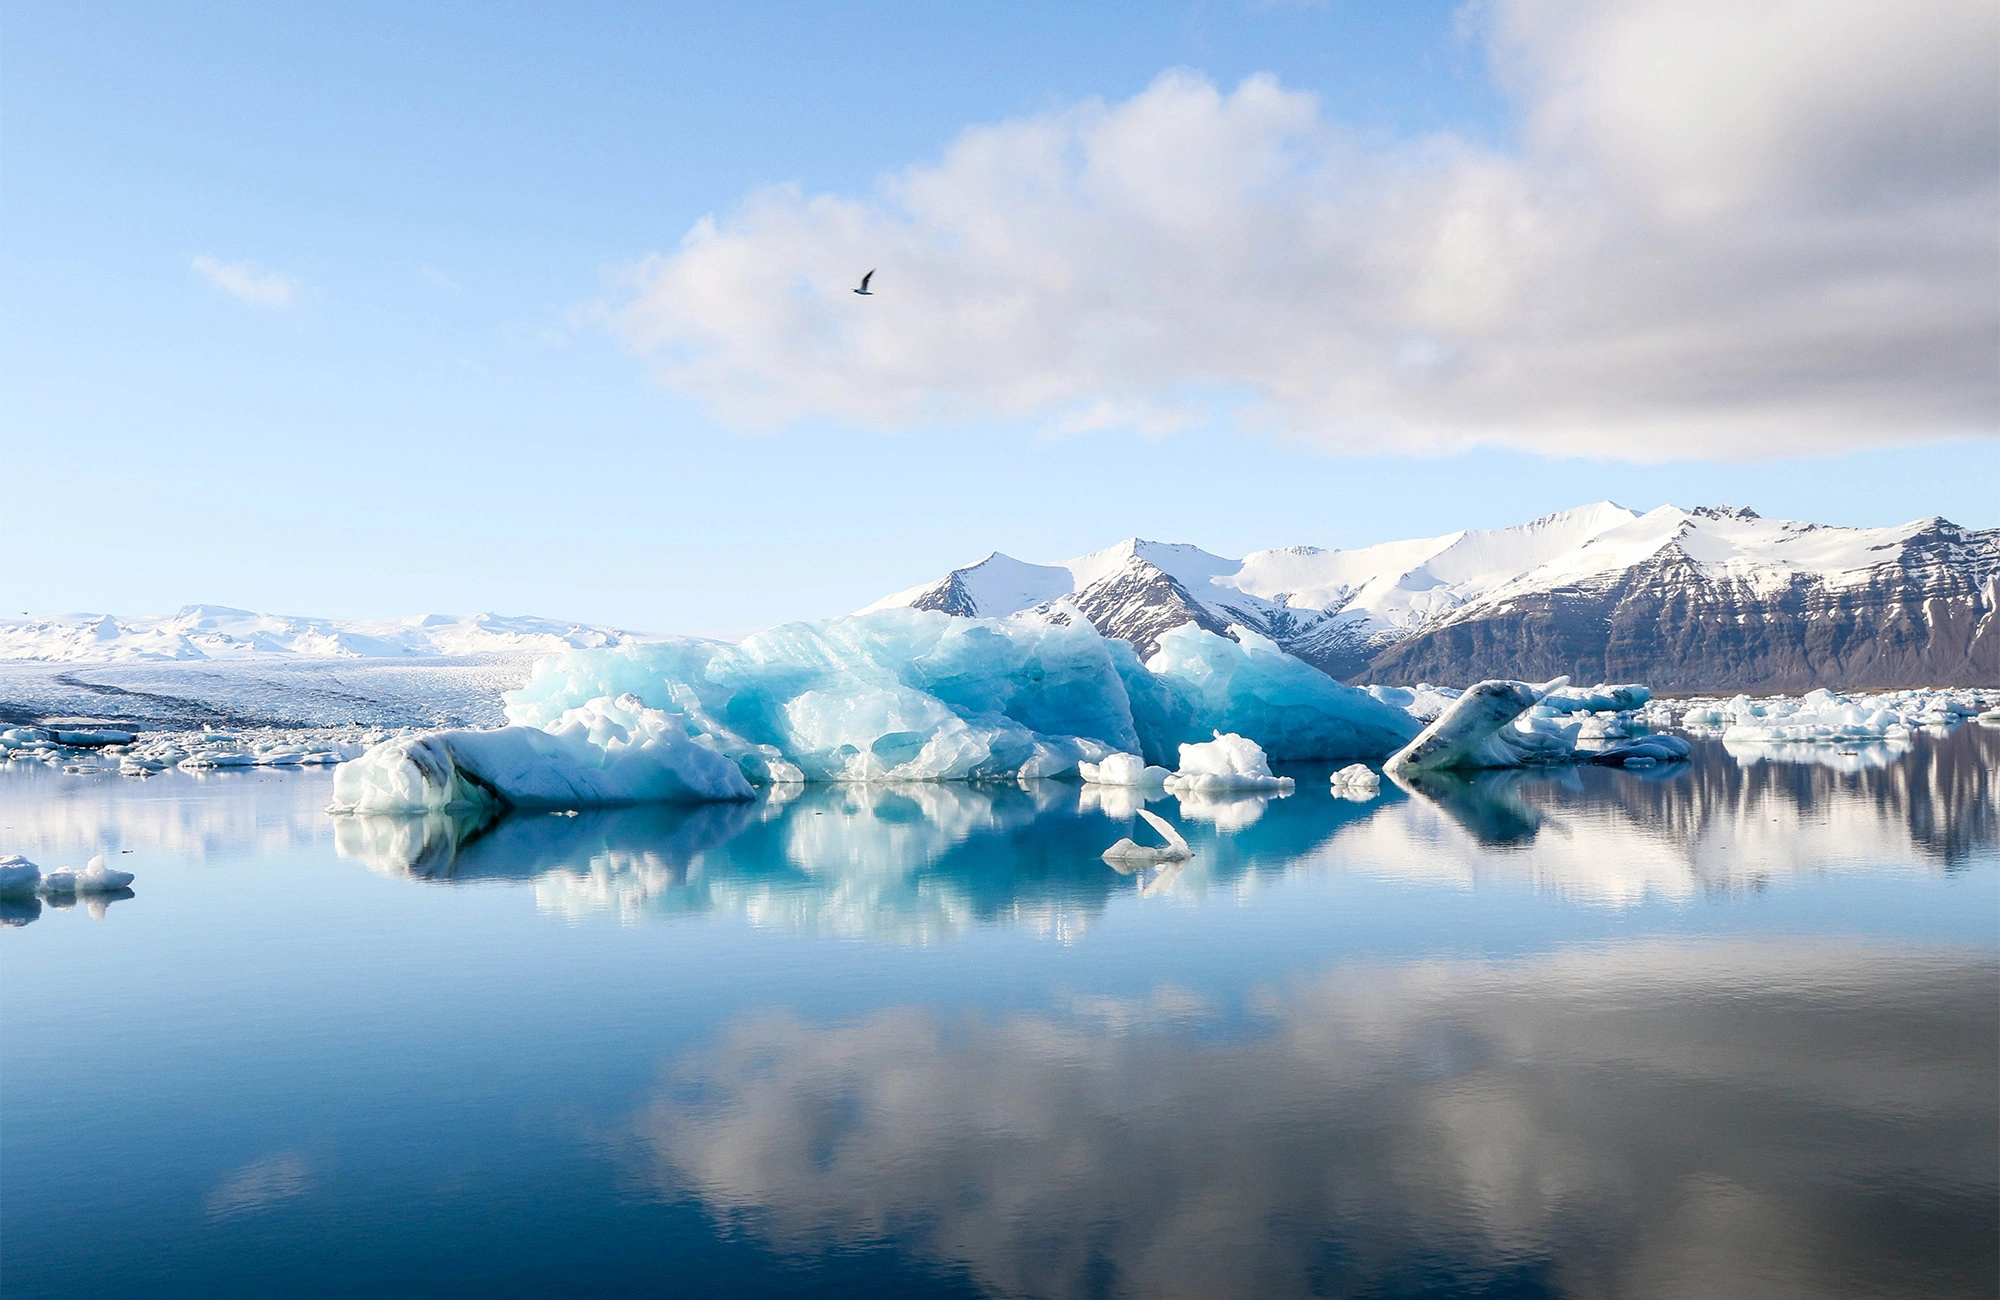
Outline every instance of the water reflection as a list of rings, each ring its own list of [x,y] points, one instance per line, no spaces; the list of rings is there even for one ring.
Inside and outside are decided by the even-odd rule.
[[[1582,901],[1624,906],[1651,896],[1673,899],[1761,888],[1778,878],[1844,871],[1956,871],[2000,837],[1992,773],[2000,762],[2000,732],[1961,726],[1943,737],[1918,736],[1894,765],[1846,770],[1824,763],[1736,762],[1718,740],[1697,741],[1692,761],[1634,773],[1593,767],[1404,779],[1409,802],[1326,846],[1317,859],[1377,875],[1467,883],[1518,878]]]
[[[929,943],[982,923],[1025,925],[1060,939],[1082,935],[1118,888],[1194,899],[1213,889],[1241,890],[1295,871],[1320,869],[1456,883],[1510,877],[1584,901],[1613,905],[1759,887],[1782,875],[1858,869],[1957,868],[1974,846],[2000,838],[1991,784],[2000,731],[1965,727],[1942,739],[1919,737],[1897,765],[1848,772],[1820,764],[1738,764],[1717,741],[1700,742],[1691,761],[1635,771],[1595,767],[1406,776],[1367,801],[1344,800],[1303,779],[1298,795],[1197,799],[1049,781],[1002,785],[785,786],[750,804],[610,810],[571,816],[333,818],[336,851],[384,873],[441,881],[530,880],[541,908],[573,917],[608,912],[624,917],[724,910],[787,929]],[[1198,854],[1185,868],[1124,881],[1098,857],[1148,801],[1179,817]]]
[[[1992,1294],[2000,1145],[1991,1090],[2000,1059],[1994,959],[1741,940],[1567,952],[1533,960],[1336,968],[1304,988],[1273,989],[1253,1000],[1248,1029],[1199,997],[1169,984],[1147,999],[996,1018],[901,1007],[833,1026],[773,1014],[729,1029],[717,1045],[681,1059],[632,1123],[634,1159],[667,1199],[694,1193],[723,1220],[785,1252],[812,1253],[839,1241],[894,1240],[919,1257],[966,1270],[984,1290],[1005,1295],[1264,1296],[1347,1293],[1360,1284],[1458,1294],[1490,1288],[1581,1295]]]

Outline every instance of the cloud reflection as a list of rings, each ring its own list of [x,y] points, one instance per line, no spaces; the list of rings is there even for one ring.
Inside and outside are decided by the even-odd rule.
[[[1571,952],[1524,962],[1337,968],[1309,985],[1262,995],[1247,1033],[1200,1000],[1171,987],[1124,1007],[1097,998],[1065,1012],[980,1019],[906,1007],[827,1027],[780,1015],[737,1024],[713,1047],[680,1060],[632,1123],[634,1159],[665,1198],[695,1194],[718,1216],[783,1252],[809,1254],[857,1241],[890,1240],[1001,1295],[1274,1296],[1337,1293],[1389,1278],[1452,1294],[1494,1286],[1586,1296],[1992,1294],[2000,1161],[1991,1083],[2000,1062],[1992,956],[1738,941]]]

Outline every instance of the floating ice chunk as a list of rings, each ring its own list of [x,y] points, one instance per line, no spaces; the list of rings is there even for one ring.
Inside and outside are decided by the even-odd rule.
[[[50,736],[56,743],[73,747],[96,747],[131,743],[137,738],[134,732],[110,729],[54,729]]]
[[[1167,841],[1162,847],[1143,846],[1128,837],[1122,838],[1102,854],[1104,861],[1122,864],[1183,862],[1193,857],[1192,849],[1175,828],[1164,819],[1146,809],[1135,809],[1137,815],[1155,829]]]
[[[84,895],[98,895],[114,893],[130,886],[135,878],[133,873],[108,868],[104,855],[96,855],[89,861],[84,870],[75,877],[75,892]]]
[[[1237,734],[1216,732],[1213,741],[1180,745],[1180,765],[1178,771],[1165,781],[1166,790],[1178,794],[1210,794],[1240,791],[1261,791],[1289,793],[1293,787],[1292,778],[1273,776],[1264,750],[1254,741]]]
[[[493,731],[454,730],[389,740],[335,770],[334,810],[344,812],[421,812],[486,805],[532,808],[564,808],[648,802],[693,802],[752,798],[753,791],[736,763],[688,736],[682,716],[647,707],[628,694],[617,699],[598,699],[559,714],[546,729],[517,725]]]
[[[42,873],[37,865],[18,855],[0,856],[0,895],[21,895],[34,893],[42,882]]]
[[[1356,763],[1335,771],[1331,776],[1331,785],[1337,789],[1361,791],[1371,793],[1379,789],[1381,778],[1377,772],[1360,763]]]
[[[215,749],[199,751],[181,759],[178,765],[181,769],[196,770],[248,767],[256,765],[256,755],[246,750]]]
[[[1724,725],[1724,743],[1824,742],[1908,738],[1921,715],[1921,700],[1909,715],[1891,706],[1885,698],[1850,697],[1820,688],[1794,700],[1782,696],[1757,702],[1740,695],[1714,712]]]
[[[1558,725],[1551,720],[1522,717],[1551,690],[1567,683],[1564,678],[1540,687],[1517,681],[1486,681],[1473,686],[1405,748],[1389,758],[1385,771],[1502,768],[1566,760],[1574,754],[1578,724]]]
[[[1641,708],[1651,700],[1650,688],[1642,684],[1600,685],[1586,687],[1566,687],[1552,690],[1539,702],[1537,709],[1551,715],[1581,712],[1624,712]]]
[[[1591,762],[1603,765],[1620,765],[1628,767],[1643,767],[1682,760],[1691,753],[1692,746],[1685,738],[1668,735],[1650,735],[1620,741],[1603,749],[1584,755]]]
[[[102,854],[93,857],[81,872],[67,867],[57,869],[42,875],[38,892],[45,897],[60,899],[73,896],[100,897],[118,893],[128,888],[135,878],[133,873],[109,869]]]
[[[1161,785],[1173,774],[1163,767],[1145,765],[1144,760],[1135,754],[1117,753],[1108,756],[1099,763],[1081,763],[1077,769],[1085,782],[1092,785],[1136,787]]]

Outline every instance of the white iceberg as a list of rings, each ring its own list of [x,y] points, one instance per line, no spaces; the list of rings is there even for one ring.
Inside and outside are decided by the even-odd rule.
[[[1131,787],[1162,786],[1172,773],[1164,767],[1146,765],[1140,755],[1117,753],[1108,756],[1099,763],[1080,762],[1078,772],[1086,784],[1100,786]]]
[[[1167,842],[1162,846],[1143,846],[1128,837],[1122,838],[1102,854],[1105,861],[1120,865],[1158,863],[1184,862],[1193,856],[1191,847],[1172,825],[1148,810],[1141,808],[1136,810],[1138,816],[1155,829]]]
[[[0,895],[16,895],[33,894],[41,884],[42,874],[38,866],[20,855],[0,855]]]
[[[693,802],[752,798],[753,792],[737,763],[692,739],[681,716],[645,706],[631,695],[592,701],[559,714],[545,727],[517,726],[491,731],[454,730],[389,740],[334,770],[334,812],[428,812],[471,807],[567,808],[648,802]]]
[[[1591,713],[1632,711],[1643,707],[1651,701],[1651,688],[1640,684],[1599,684],[1588,687],[1562,687],[1550,690],[1536,706],[1537,712],[1550,716],[1581,712]]]
[[[1254,741],[1238,734],[1217,732],[1212,741],[1180,745],[1180,768],[1165,781],[1165,788],[1172,793],[1208,795],[1231,792],[1290,792],[1294,784],[1291,778],[1276,776],[1271,772],[1265,751]]]
[[[1355,763],[1331,773],[1330,783],[1336,790],[1366,792],[1371,793],[1379,789],[1381,778],[1379,773],[1360,763]]]
[[[83,871],[79,872],[71,868],[59,868],[42,875],[38,892],[45,896],[61,898],[72,895],[98,896],[116,893],[129,887],[135,878],[133,873],[109,869],[102,854],[91,858]]]

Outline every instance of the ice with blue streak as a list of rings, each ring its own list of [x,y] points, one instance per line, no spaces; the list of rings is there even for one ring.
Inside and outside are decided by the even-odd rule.
[[[962,619],[930,611],[896,609],[774,628],[733,644],[688,640],[571,651],[541,662],[527,685],[507,697],[510,740],[481,740],[456,732],[443,748],[472,758],[472,767],[440,777],[437,749],[400,741],[378,748],[349,779],[352,807],[437,806],[486,781],[507,801],[516,787],[534,803],[630,801],[657,787],[683,798],[700,797],[711,774],[692,770],[669,782],[654,771],[631,783],[616,778],[620,761],[572,750],[578,711],[618,706],[622,717],[643,709],[655,749],[665,753],[657,718],[671,717],[697,752],[727,757],[749,781],[938,781],[1066,776],[1120,753],[1172,764],[1182,747],[1232,732],[1255,741],[1274,759],[1383,757],[1414,736],[1419,724],[1406,713],[1338,682],[1242,628],[1234,640],[1188,625],[1166,633],[1156,654],[1143,665],[1126,642],[1105,638],[1087,624],[1027,618]],[[699,765],[701,758],[676,750],[676,762]],[[545,731],[570,737],[557,746],[540,737]],[[505,749],[508,762],[479,761]],[[713,782],[714,798],[737,793]]]

